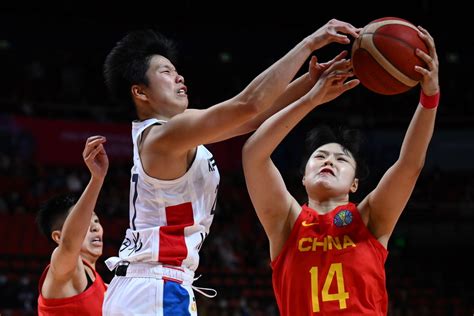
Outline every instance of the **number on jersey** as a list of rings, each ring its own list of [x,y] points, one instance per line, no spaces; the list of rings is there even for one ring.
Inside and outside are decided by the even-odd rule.
[[[333,263],[330,267],[327,275],[325,279],[323,287],[321,291],[321,296],[322,302],[333,301],[339,301],[339,306],[341,310],[347,308],[346,300],[349,298],[349,293],[345,291],[343,272],[342,267],[342,263]],[[311,279],[311,286],[312,302],[313,312],[319,312],[320,308],[318,278],[318,267],[313,267],[310,269]],[[329,293],[329,289],[331,285],[336,280],[337,288],[337,293]]]

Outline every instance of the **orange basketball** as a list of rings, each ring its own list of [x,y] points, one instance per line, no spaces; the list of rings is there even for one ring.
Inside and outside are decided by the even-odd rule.
[[[421,75],[413,69],[417,65],[426,68],[426,63],[415,54],[416,47],[428,53],[428,49],[425,43],[418,35],[418,29],[411,23],[403,19],[394,17],[384,17],[371,22],[364,27],[359,36],[353,44],[352,49],[352,58],[354,74],[361,82],[366,87],[374,92],[385,95],[392,95],[402,93],[417,85],[421,79]]]

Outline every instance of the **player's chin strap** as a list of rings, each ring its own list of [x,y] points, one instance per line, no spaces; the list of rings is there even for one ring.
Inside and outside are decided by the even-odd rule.
[[[213,298],[217,295],[217,291],[216,290],[211,288],[199,287],[192,285],[191,284],[192,289],[208,298]],[[202,275],[199,275],[199,276],[193,279],[193,281],[195,281],[199,279]],[[210,293],[212,294],[209,294]]]

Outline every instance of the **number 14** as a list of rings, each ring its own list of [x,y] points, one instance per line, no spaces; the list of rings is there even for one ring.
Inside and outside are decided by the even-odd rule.
[[[343,274],[342,269],[342,263],[333,263],[330,267],[324,283],[323,288],[321,292],[322,300],[323,302],[330,301],[339,301],[339,306],[341,310],[347,308],[346,300],[349,298],[349,293],[345,291]],[[318,267],[312,267],[310,270],[311,278],[311,282],[312,304],[313,312],[320,312],[320,306],[318,294],[319,293],[318,284]],[[330,294],[329,291],[330,286],[335,276],[337,284],[337,293],[333,294]]]

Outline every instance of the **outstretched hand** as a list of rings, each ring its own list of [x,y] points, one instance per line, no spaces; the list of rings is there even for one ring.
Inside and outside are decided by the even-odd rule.
[[[312,57],[309,64],[309,73],[310,79],[313,84],[315,84],[325,70],[326,70],[333,64],[337,61],[344,59],[347,55],[348,53],[347,51],[343,51],[340,53],[330,61],[323,63],[318,63],[318,60],[316,56],[312,56]]]
[[[349,78],[353,76],[351,60],[341,59],[340,60],[334,61],[321,75],[319,79],[312,89],[308,92],[307,97],[314,99],[317,99],[317,103],[322,104],[331,101],[343,93],[353,88],[358,85],[360,81],[356,79],[345,81]]]
[[[419,36],[424,40],[428,47],[429,54],[427,54],[418,48],[416,51],[417,56],[421,58],[427,65],[427,69],[419,66],[415,66],[415,71],[419,72],[423,76],[420,82],[422,88],[425,95],[429,96],[434,95],[439,92],[439,83],[438,74],[439,66],[438,57],[436,52],[434,40],[432,36],[428,32],[428,31],[420,26],[418,26],[419,30]]]
[[[92,136],[87,139],[85,147],[83,153],[83,157],[84,161],[91,173],[92,177],[97,179],[104,180],[108,169],[109,163],[107,155],[105,149],[103,145],[106,141],[106,138],[102,136]]]
[[[357,38],[362,28],[357,28],[346,22],[340,21],[336,19],[332,19],[329,21],[315,32],[308,37],[310,47],[313,51],[330,43],[335,42],[342,44],[349,44],[350,40],[347,35],[351,35],[352,37]]]

